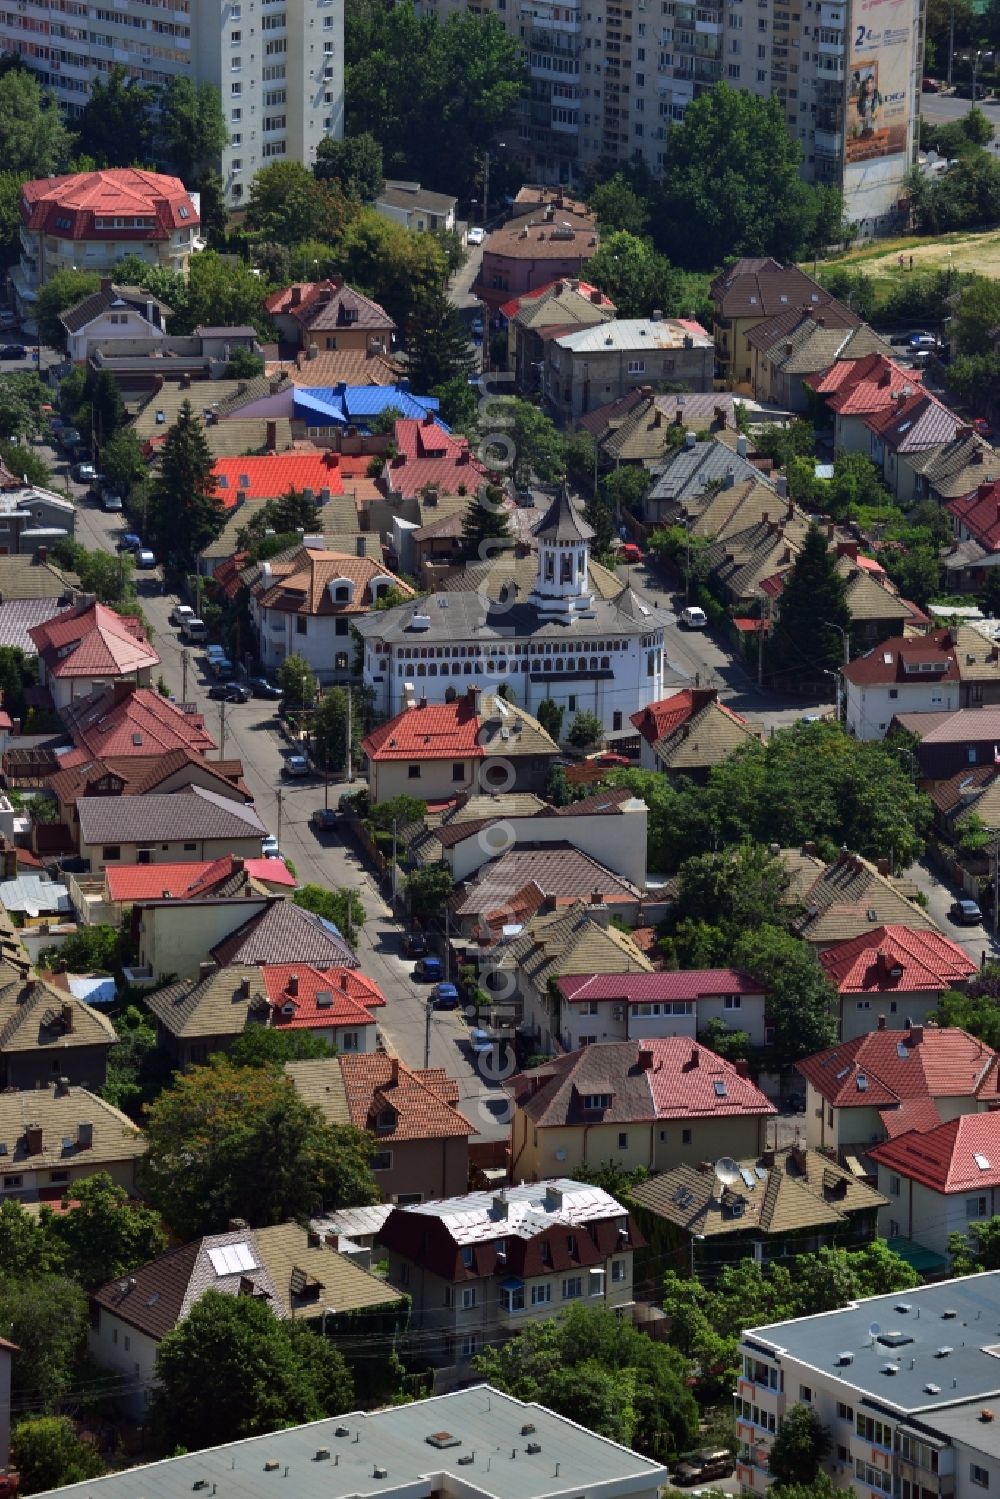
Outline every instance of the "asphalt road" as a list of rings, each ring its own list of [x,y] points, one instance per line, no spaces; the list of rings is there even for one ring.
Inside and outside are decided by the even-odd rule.
[[[177,699],[197,703],[216,742],[221,744],[225,724],[224,757],[240,757],[260,817],[279,840],[283,855],[293,862],[299,882],[356,889],[366,909],[366,921],[356,945],[363,971],[378,983],[388,1003],[377,1018],[389,1049],[412,1066],[424,1066],[427,989],[412,981],[412,963],[402,957],[402,930],[351,847],[337,834],[320,834],[310,826],[311,812],[324,805],[324,784],[319,777],[283,782],[281,775],[285,742],[279,732],[274,703],[255,699],[246,704],[219,704],[206,696],[211,681],[199,650],[188,650],[187,693],[182,699],[184,648],[168,617],[177,597],[163,593],[160,570],[136,574],[140,599],[161,664],[161,674]],[[507,1136],[508,1104],[490,1058],[476,1065],[468,1045],[468,1026],[461,1012],[432,1014],[430,1026],[430,1065],[443,1068],[459,1084],[460,1106],[483,1139]],[[67,467],[50,448],[38,449],[56,470],[58,489],[66,487],[78,505],[76,538],[85,546],[114,553],[118,536],[127,528],[120,517],[106,514],[85,498],[86,488],[70,480]],[[331,805],[345,788],[341,783],[330,786]]]
[[[926,898],[928,913],[946,935],[963,949],[971,960],[980,965],[984,954],[989,960],[1000,954],[1000,945],[984,925],[965,926],[956,924],[949,915],[951,903],[965,893],[942,879],[926,857],[904,871],[906,877],[913,880]]]
[[[972,108],[972,98],[962,98],[955,94],[937,94],[923,93],[921,97],[921,115],[930,124],[939,125],[960,119]],[[994,139],[994,149],[1000,147],[1000,101],[996,102],[978,101],[981,109],[993,125]]]

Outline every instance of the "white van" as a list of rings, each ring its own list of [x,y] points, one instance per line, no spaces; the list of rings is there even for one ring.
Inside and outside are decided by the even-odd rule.
[[[697,630],[706,628],[709,621],[704,610],[698,606],[688,606],[680,613],[679,622],[684,628]]]
[[[208,633],[207,627],[201,619],[193,616],[183,621],[180,633],[185,640],[193,642],[205,641]]]

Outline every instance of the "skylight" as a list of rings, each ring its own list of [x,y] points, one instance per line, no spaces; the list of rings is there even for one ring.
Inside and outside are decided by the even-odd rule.
[[[722,1098],[727,1096],[727,1091],[726,1082],[721,1079],[716,1079],[714,1082],[714,1090],[717,1097]]]
[[[978,1152],[974,1154],[974,1159],[977,1166],[980,1170],[986,1170],[990,1169],[990,1160],[984,1155]]]
[[[208,1250],[208,1255],[217,1276],[224,1276],[258,1269],[257,1264],[249,1245],[245,1242],[239,1242],[235,1244],[215,1247]]]
[[[856,1084],[857,1090],[862,1092],[867,1091],[868,1083],[867,1077],[863,1074],[859,1074],[856,1079]]]

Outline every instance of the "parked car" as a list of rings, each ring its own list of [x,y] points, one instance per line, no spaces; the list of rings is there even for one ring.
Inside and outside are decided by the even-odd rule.
[[[726,1449],[704,1448],[684,1460],[672,1474],[673,1484],[680,1486],[688,1486],[726,1477],[734,1473],[735,1463],[733,1455]]]
[[[208,656],[208,663],[209,669],[217,679],[229,681],[234,673],[234,666],[223,651],[221,654]]]
[[[178,603],[174,606],[169,615],[169,623],[176,627],[183,626],[187,621],[192,620],[196,617],[194,609],[190,606]]]
[[[59,431],[57,439],[59,446],[63,452],[69,452],[73,449],[82,441],[82,437],[79,431],[72,427],[64,427]]]
[[[244,704],[250,701],[251,693],[248,687],[240,683],[231,682],[226,686],[225,701],[236,704]]]
[[[981,923],[983,918],[981,909],[977,902],[971,899],[959,899],[952,903],[949,913],[950,917],[957,925],[976,925]]]
[[[907,342],[912,349],[936,349],[938,340],[935,335],[926,331],[915,331],[909,334]]]
[[[92,483],[96,481],[97,475],[96,469],[92,463],[87,461],[74,464],[71,468],[71,476],[76,482],[83,483]]]
[[[266,835],[261,841],[262,856],[266,858],[272,858],[277,859],[281,857],[280,850],[277,838],[272,835]]]
[[[413,974],[414,980],[436,982],[443,978],[443,964],[441,958],[434,956],[426,956],[419,959],[415,965]]]
[[[337,810],[333,808],[320,808],[311,813],[310,824],[316,831],[323,832],[335,830],[337,823]]]
[[[180,628],[181,634],[185,641],[196,643],[203,641],[207,637],[208,629],[204,621],[191,613],[189,617],[183,620]]]
[[[215,682],[208,689],[207,696],[210,700],[221,701],[228,701],[229,684],[222,682]]]
[[[461,1001],[457,987],[451,982],[438,982],[431,991],[431,1003],[434,1010],[447,1011],[455,1010],[461,1007]]]
[[[645,555],[639,546],[634,543],[629,542],[623,544],[619,550],[619,555],[622,561],[629,563],[638,563],[642,561]]]
[[[116,493],[110,491],[106,491],[102,494],[100,502],[102,509],[105,513],[122,513],[123,509],[123,501],[121,496]]]
[[[473,246],[478,246],[484,243],[485,237],[485,229],[480,226],[473,226],[468,229],[466,237],[467,244]]]
[[[206,644],[205,651],[206,660],[210,663],[216,659],[226,659],[226,652],[223,646],[217,643]]]
[[[427,954],[428,948],[426,937],[422,933],[412,932],[405,935],[403,941],[403,951],[405,956],[412,958],[422,958]]]
[[[922,81],[922,92],[929,93],[936,93],[940,92],[941,86],[941,82],[929,76],[925,76]]]
[[[496,1043],[494,1038],[485,1030],[479,1027],[472,1027],[470,1031],[470,1045],[474,1055],[479,1056],[491,1054]]]
[[[136,554],[136,568],[148,570],[156,567],[156,559],[154,553],[149,549],[140,547]]]
[[[679,624],[686,629],[705,629],[709,621],[704,610],[698,606],[686,606],[679,616]]]
[[[116,547],[117,551],[122,552],[133,552],[139,550],[142,545],[140,537],[134,533],[124,533],[118,540]]]
[[[298,753],[292,753],[286,756],[281,772],[284,777],[293,778],[300,778],[308,775],[310,770],[309,762],[306,755]]]
[[[590,757],[591,762],[603,768],[628,768],[632,763],[628,757],[616,752],[602,752]]]
[[[258,676],[249,678],[248,683],[254,697],[273,700],[279,700],[282,695],[282,689],[264,677]]]
[[[27,356],[27,350],[24,345],[18,344],[0,345],[0,359],[14,361],[24,360]]]

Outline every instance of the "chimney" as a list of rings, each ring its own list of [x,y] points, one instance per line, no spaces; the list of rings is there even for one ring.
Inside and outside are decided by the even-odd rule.
[[[644,1071],[653,1071],[654,1055],[651,1047],[640,1045],[638,1051],[638,1064],[640,1069]]]
[[[876,861],[877,872],[883,876],[888,877],[890,872],[890,864],[888,858],[882,857]]]
[[[43,1134],[42,1125],[35,1123],[31,1123],[26,1126],[26,1149],[28,1155],[36,1155],[42,1153],[43,1147]]]
[[[313,1228],[307,1229],[307,1245],[311,1248],[319,1248],[322,1242],[321,1235]]]
[[[923,1025],[914,1025],[910,1027],[909,1039],[911,1045],[919,1045],[923,1039],[924,1029]]]
[[[212,975],[216,969],[216,964],[210,960],[205,960],[199,963],[199,981],[203,981]]]
[[[362,558],[366,556],[366,543],[365,536],[359,533],[356,539],[356,555]]]
[[[289,975],[287,982],[287,991],[289,995],[294,997],[298,995],[299,991],[299,977],[297,973],[293,973]]]
[[[274,452],[277,448],[277,422],[273,419],[268,419],[266,423],[265,448]]]
[[[565,284],[562,280],[558,280],[554,286],[554,295],[558,297],[564,293],[565,289]]]
[[[89,1121],[78,1123],[78,1129],[77,1144],[79,1149],[87,1150],[93,1147],[93,1123]]]
[[[787,478],[783,475],[779,475],[776,480],[776,492],[781,499],[787,498]]]
[[[690,1058],[690,1066],[697,1067],[700,1065],[700,1054],[699,1047],[696,1045],[692,1047]]]
[[[969,424],[962,424],[957,427],[955,434],[956,440],[963,440],[972,437],[974,428]]]
[[[831,521],[827,523],[826,528],[827,540],[832,543],[834,539],[835,529],[835,524]]]
[[[339,986],[342,991],[346,993],[349,987],[348,970],[342,968],[339,973]]]
[[[879,1031],[884,1031],[886,1028],[886,1017],[884,1013],[880,1013],[877,1018],[877,1027]]]
[[[61,1016],[63,1027],[65,1032],[70,1033],[74,1030],[75,1014],[73,1003],[66,1001],[61,1005]]]
[[[298,284],[291,288],[291,292],[289,302],[289,307],[296,307],[301,304],[302,296],[301,288]]]
[[[239,988],[240,997],[244,999],[248,999],[250,995],[250,980],[248,976],[241,977]]]
[[[390,1060],[390,1081],[393,1086],[398,1085],[399,1081],[399,1060],[397,1056],[393,1056]]]
[[[807,1155],[806,1150],[799,1146],[793,1146],[789,1152],[791,1160],[800,1171],[804,1173],[807,1171]]]
[[[68,1095],[70,1090],[69,1078],[62,1076],[56,1080],[54,1091],[54,1096],[59,1097],[63,1097]]]
[[[589,899],[590,906],[604,906],[604,897],[602,892],[596,888],[592,890]]]
[[[696,445],[696,434],[692,431],[687,431],[685,438],[685,448],[692,450]]]
[[[339,1245],[339,1236],[337,1233],[329,1232],[325,1235],[325,1242],[327,1246],[334,1250],[337,1250]]]
[[[590,294],[590,299],[593,304],[600,305],[602,300],[602,294],[598,288],[592,288]]]
[[[481,705],[482,695],[481,690],[476,684],[472,684],[468,687],[466,696],[468,701],[472,706],[474,713],[478,716],[481,712]]]
[[[737,436],[736,447],[737,455],[743,458],[747,457],[748,446],[746,434],[741,433]]]
[[[103,293],[111,293],[113,290],[112,278],[108,277],[102,277],[100,279],[100,291]]]
[[[418,705],[420,709],[426,709],[428,706],[428,700],[426,694],[422,689]]]

